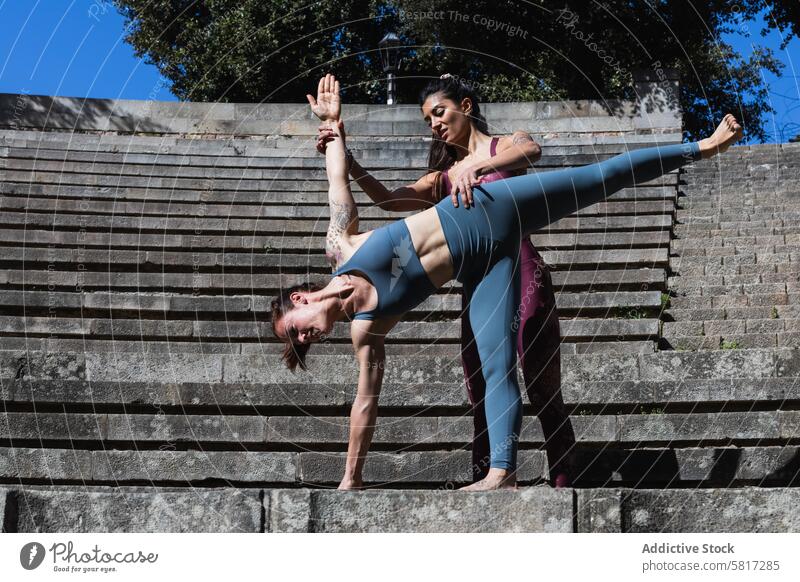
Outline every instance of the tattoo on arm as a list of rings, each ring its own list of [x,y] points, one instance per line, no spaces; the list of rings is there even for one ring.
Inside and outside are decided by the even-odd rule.
[[[511,142],[515,145],[521,145],[521,144],[534,142],[533,138],[528,134],[516,134]]]
[[[341,239],[352,223],[358,216],[356,209],[352,204],[332,201],[329,201],[331,214],[329,226],[326,239],[326,255],[334,271],[342,260]]]

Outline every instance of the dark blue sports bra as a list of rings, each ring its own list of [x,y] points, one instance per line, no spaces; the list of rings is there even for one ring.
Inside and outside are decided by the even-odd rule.
[[[333,276],[355,271],[363,273],[377,290],[378,304],[375,309],[354,314],[353,319],[373,320],[385,316],[401,315],[410,310],[437,290],[424,270],[412,242],[410,233],[404,220],[398,220],[375,230],[346,263],[333,272]]]

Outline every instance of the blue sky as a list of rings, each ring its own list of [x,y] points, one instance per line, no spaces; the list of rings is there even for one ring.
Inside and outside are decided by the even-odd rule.
[[[176,100],[154,66],[146,64],[134,56],[132,48],[123,41],[124,21],[112,6],[101,0],[0,0],[0,92],[110,98]],[[752,42],[772,47],[787,66],[779,79],[767,74],[766,80],[770,87],[770,99],[777,112],[765,121],[772,141],[784,141],[800,133],[800,40],[794,39],[785,50],[780,50],[781,35],[775,31],[765,38],[760,37],[760,23],[747,23],[740,33],[724,38],[745,56],[750,55]]]

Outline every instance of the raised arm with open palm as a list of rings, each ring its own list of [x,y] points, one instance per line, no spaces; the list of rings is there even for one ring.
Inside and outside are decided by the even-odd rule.
[[[339,121],[341,113],[341,102],[339,92],[339,83],[332,74],[327,74],[319,80],[318,91],[316,100],[310,93],[306,95],[308,101],[314,114],[322,121]]]

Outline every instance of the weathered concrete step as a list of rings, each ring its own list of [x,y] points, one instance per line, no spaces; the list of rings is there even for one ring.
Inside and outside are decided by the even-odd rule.
[[[208,294],[217,291],[227,293],[252,293],[256,289],[261,293],[276,293],[281,289],[311,279],[326,281],[330,274],[288,273],[277,274],[245,273],[234,274],[184,273],[143,273],[67,271],[34,271],[9,269],[0,271],[0,285],[30,290],[42,289],[67,291],[116,290],[124,291],[135,290]],[[618,270],[554,271],[551,276],[554,288],[561,291],[605,291],[664,290],[666,282],[665,269],[652,268]],[[460,288],[460,284],[451,282],[441,289]]]
[[[163,451],[89,450],[15,447],[0,449],[0,479],[25,483],[46,480],[51,482],[70,481],[91,484],[108,483],[121,484],[146,481],[190,487],[214,480],[245,486],[272,484],[284,486],[303,483],[335,484],[340,476],[334,465],[341,464],[341,454],[330,453],[325,460],[317,453],[218,451]],[[798,484],[794,460],[800,451],[797,446],[674,448],[612,448],[592,449],[579,445],[574,448],[575,484],[579,486],[661,485],[730,486],[751,482],[776,485]],[[429,484],[444,481],[453,486],[467,481],[463,452],[391,453],[372,451],[366,466],[375,461],[384,470],[369,469],[375,482],[384,482],[384,487],[411,482]],[[521,472],[526,482],[540,479],[547,475],[539,472],[546,461],[540,451],[522,450],[526,462]],[[427,461],[438,463],[438,469],[414,467],[412,462]],[[393,473],[386,469],[403,464],[406,470]],[[301,469],[310,477],[314,475],[317,479],[301,479]]]
[[[690,350],[734,350],[754,348],[800,348],[800,333],[794,332],[780,332],[771,334],[749,333],[734,333],[722,335],[710,335],[700,336],[696,335],[686,336],[664,334],[660,341],[661,349]]]
[[[446,489],[435,491],[420,490],[343,492],[307,489],[266,489],[206,488],[192,490],[154,486],[126,487],[100,487],[88,485],[82,488],[63,486],[26,486],[25,490],[8,488],[0,491],[0,496],[8,498],[6,510],[11,531],[48,533],[153,532],[384,532],[573,532],[573,490],[536,487],[486,493],[461,493]],[[596,514],[602,510],[613,513],[607,504],[587,503],[587,516],[595,528],[602,525],[608,529],[614,522]],[[400,511],[411,506],[416,508],[415,512]]]
[[[78,187],[109,188],[141,188],[169,190],[175,189],[204,191],[219,190],[230,190],[245,193],[281,192],[288,193],[299,192],[304,193],[308,192],[327,193],[329,184],[326,179],[308,179],[308,177],[286,178],[274,178],[267,175],[252,179],[244,179],[235,175],[231,177],[212,177],[204,178],[151,176],[132,176],[111,172],[99,174],[88,174],[66,173],[58,171],[32,171],[4,169],[5,180],[21,184],[28,183],[50,185],[62,185]],[[417,180],[389,178],[381,181],[386,188],[393,189],[408,186],[410,181]],[[357,182],[353,182],[354,189],[360,189]],[[643,183],[646,187],[652,187],[651,183]],[[23,193],[24,189],[15,187]]]
[[[100,441],[112,443],[135,443],[137,447],[167,442],[174,446],[263,446],[271,449],[335,447],[342,451],[347,450],[349,416],[343,412],[338,416],[253,416],[212,414],[148,414],[7,412],[5,422],[0,427],[0,439],[16,442],[70,441],[74,448]],[[574,431],[576,440],[584,444],[678,444],[719,442],[782,441],[796,439],[800,425],[800,411],[782,410],[753,412],[587,415],[570,416],[568,421]],[[466,446],[472,440],[473,420],[469,415],[459,417],[379,416],[372,443],[377,447],[404,448],[409,446],[446,448]],[[545,440],[537,417],[524,417],[519,438],[521,446],[541,445]]]
[[[712,245],[717,247],[720,237],[767,236],[776,236],[794,234],[800,233],[800,226],[795,225],[791,225],[760,227],[741,227],[726,229],[717,228],[710,225],[686,225],[676,224],[674,227],[676,236],[686,239],[691,238],[697,239],[700,238],[707,238]]]
[[[83,133],[79,131],[39,131],[35,129],[3,128],[0,132],[0,138],[5,143],[20,142],[19,147],[50,147],[68,149],[98,146],[115,148],[119,151],[132,151],[136,148],[151,147],[176,149],[183,148],[193,151],[203,150],[214,151],[225,148],[234,155],[252,155],[249,150],[238,154],[233,150],[246,147],[255,148],[280,148],[307,142],[309,138],[289,135],[273,136],[256,136],[248,138],[227,136],[223,139],[201,139],[164,135],[153,136],[143,135],[117,135],[113,132],[96,134]],[[541,141],[543,145],[591,148],[616,145],[620,149],[664,143],[679,143],[682,139],[679,131],[656,134],[598,134],[593,136],[585,135],[557,135]],[[349,136],[350,143],[366,142],[382,146],[385,142],[388,147],[406,144],[413,148],[419,147],[420,141],[427,143],[431,140],[428,134],[421,141],[418,137],[396,136],[389,143],[380,138],[375,139],[368,136]]]
[[[800,305],[762,305],[764,306],[744,307],[692,308],[677,309],[671,308],[665,311],[664,316],[672,318],[676,321],[699,321],[722,320],[739,320],[743,319],[754,320],[780,319],[787,320],[800,319]]]
[[[213,141],[195,140],[188,145],[109,145],[102,142],[83,145],[18,141],[5,141],[10,147],[0,147],[0,158],[36,160],[72,163],[99,163],[127,165],[220,167],[226,165],[245,168],[270,168],[319,170],[324,177],[324,157],[317,153],[312,138],[260,141],[247,141],[239,145],[214,145]],[[419,172],[426,172],[430,141],[399,138],[392,142],[357,139],[348,139],[348,145],[360,163],[369,169],[415,169]],[[588,146],[549,146],[543,143],[543,155],[535,167],[543,169],[557,169],[567,166],[592,164],[623,152],[627,147],[614,144],[596,147]],[[670,172],[662,179],[656,179],[652,184],[676,183],[678,172]],[[629,144],[633,150],[650,144]]]
[[[0,338],[0,351],[29,351],[72,352],[84,350],[99,353],[116,352],[135,353],[145,357],[149,354],[166,352],[182,354],[212,353],[219,354],[267,354],[279,356],[282,349],[281,344],[269,344],[227,339],[223,342],[200,341],[200,340],[179,342],[150,340],[146,341],[94,339],[90,338],[70,339],[42,337],[6,336]],[[608,353],[619,354],[653,353],[656,349],[656,340],[608,341],[588,341],[573,343],[562,339],[562,343],[558,346],[561,354],[589,354]],[[425,353],[446,353],[453,358],[460,358],[455,344],[438,344],[425,346]],[[345,343],[329,343],[323,348],[325,353],[331,355],[352,355],[352,346]],[[399,350],[411,348],[418,352],[419,344],[389,343],[387,347],[387,353],[390,357]]]
[[[704,219],[692,219],[676,223],[676,225],[686,226],[693,228],[700,226],[708,227],[710,232],[716,231],[732,233],[736,234],[757,228],[766,228],[779,229],[792,223],[781,218],[762,220],[718,221],[711,221]]]
[[[800,496],[799,489],[747,487],[741,489],[733,488],[673,490],[633,490],[620,492],[619,501],[624,500],[625,509],[618,512],[614,503],[611,516],[620,515],[625,524],[624,531],[635,533],[662,531],[678,532],[792,532],[800,530],[800,513],[796,509]],[[737,507],[736,511],[731,511],[731,507]]]
[[[424,491],[420,490],[343,492],[308,489],[277,489],[195,488],[191,490],[153,486],[121,487],[30,485],[22,489],[9,485],[1,493],[10,530],[21,533],[180,532],[326,532],[331,533],[398,532],[620,532],[649,533],[666,531],[681,532],[797,532],[800,528],[800,491],[791,487],[725,487],[705,489],[552,489],[548,487],[528,487],[513,491],[466,493],[449,490]]]
[[[778,203],[775,202],[771,203],[763,199],[759,201],[754,200],[745,204],[738,206],[734,205],[727,200],[716,203],[704,202],[706,201],[699,202],[690,196],[680,199],[681,201],[677,209],[679,213],[690,213],[699,215],[718,216],[724,217],[726,216],[735,215],[740,211],[748,214],[772,212],[796,211],[800,205],[800,200],[782,200]]]
[[[718,295],[714,296],[700,295],[688,295],[670,298],[670,305],[677,308],[700,308],[704,309],[719,308],[774,307],[786,306],[790,313],[794,308],[791,300],[800,300],[800,298],[792,294],[764,294],[734,295]]]
[[[20,150],[11,148],[3,158],[6,170],[45,172],[61,172],[65,174],[129,176],[160,178],[172,177],[208,179],[238,178],[242,180],[265,179],[276,180],[303,179],[328,181],[324,171],[324,157],[318,156],[318,163],[311,167],[304,162],[299,165],[292,162],[293,152],[282,158],[254,158],[254,163],[246,163],[251,159],[242,157],[230,158],[222,157],[199,160],[195,157],[184,160],[170,160],[162,155],[149,160],[131,161],[128,157],[107,161],[96,159],[81,161],[74,161],[62,155],[60,159],[39,156],[37,150],[27,150],[29,155],[19,156]],[[534,172],[593,164],[612,158],[614,154],[586,154],[554,155],[545,153],[536,163]],[[399,169],[380,169],[375,176],[382,180],[416,180],[423,166],[406,169],[409,164],[404,162]]]
[[[258,218],[313,218],[323,222],[325,228],[329,215],[329,205],[309,205],[299,206],[263,204],[257,206],[239,205],[218,205],[167,203],[132,203],[128,202],[48,199],[3,196],[0,202],[1,210],[31,213],[64,214],[72,215],[75,222],[80,220],[79,215],[93,216],[110,215],[134,218],[148,217],[179,218],[193,218],[201,225],[207,218],[220,217],[227,219]],[[571,215],[578,217],[603,215],[660,215],[672,213],[671,202],[603,202],[585,208]],[[359,209],[359,217],[372,218],[397,219],[411,215],[416,212],[394,212],[390,214],[372,203]]]
[[[688,279],[701,276],[722,278],[722,284],[734,285],[743,284],[769,284],[784,283],[788,286],[798,282],[800,270],[800,263],[791,263],[791,255],[783,254],[769,255],[756,256],[755,260],[764,262],[749,263],[745,261],[753,260],[742,255],[743,260],[732,264],[718,265],[691,265],[675,266],[672,271]]]
[[[48,147],[39,147],[40,143],[30,147],[7,147],[0,149],[0,156],[13,160],[34,160],[38,162],[50,162],[96,164],[114,164],[122,166],[148,165],[152,167],[173,166],[179,167],[274,168],[287,168],[308,167],[325,168],[324,157],[317,153],[311,140],[294,140],[293,147],[284,147],[292,142],[284,142],[282,147],[260,147],[256,145],[245,145],[245,152],[228,145],[215,155],[207,155],[138,151],[135,146],[130,151],[126,148],[116,151],[108,147],[94,151],[75,150],[67,144],[43,144]],[[591,164],[623,152],[626,144],[554,146],[546,142],[541,145],[543,154],[536,166]],[[425,163],[430,145],[430,141],[413,141],[381,142],[361,140],[349,140],[348,146],[359,160],[363,154],[369,157],[383,154],[386,159],[408,161],[412,158],[419,158],[423,163],[416,167],[420,169],[427,167]],[[638,149],[650,144],[630,144],[632,149]]]
[[[197,383],[165,380],[152,382],[63,379],[30,379],[24,377],[17,379],[5,379],[0,390],[0,400],[23,407],[57,405],[68,409],[119,410],[123,406],[133,414],[135,410],[193,413],[205,411],[216,413],[226,410],[268,415],[288,411],[293,415],[309,409],[342,411],[353,402],[357,385],[348,383],[319,384],[312,378],[298,378],[280,383]],[[564,404],[578,415],[604,413],[639,405],[642,413],[655,413],[666,405],[673,407],[683,405],[719,407],[737,404],[745,406],[755,403],[768,404],[774,407],[800,403],[800,387],[794,377],[739,378],[729,377],[674,380],[592,380],[563,383],[560,389]],[[413,382],[384,383],[380,400],[381,411],[412,410],[450,409],[469,415],[468,396],[462,380],[417,384]],[[451,359],[458,361],[458,349],[452,349]],[[528,397],[523,395],[527,410]]]
[[[734,487],[749,483],[761,486],[800,485],[800,477],[797,473],[796,461],[800,448],[796,446],[760,446],[744,447],[730,446],[716,447],[708,445],[701,448],[668,448],[644,447],[595,450],[576,446],[574,460],[577,476],[575,482],[576,486],[633,486],[637,488],[662,485],[666,488],[675,488],[683,486],[706,487]]]
[[[703,295],[727,294],[766,295],[787,294],[787,284],[781,282],[773,283],[758,283],[744,284],[735,279],[726,283],[724,275],[704,276],[693,275],[691,276],[677,276],[669,278],[670,289],[678,291],[701,290]],[[752,280],[753,276],[747,275],[747,279]]]
[[[11,247],[3,249],[2,260],[6,267],[13,268],[24,262],[26,269],[69,269],[81,264],[88,271],[110,271],[151,269],[172,270],[182,269],[197,272],[201,269],[207,270],[257,270],[261,272],[273,269],[310,269],[314,271],[324,271],[330,268],[330,261],[321,254],[296,254],[296,247],[281,253],[210,253],[198,251],[188,252],[65,249],[61,250]],[[631,267],[666,267],[668,263],[668,248],[655,249],[627,249],[550,251],[542,250],[540,254],[551,269],[563,269]]]
[[[172,189],[168,190],[142,187],[122,187],[82,186],[3,181],[0,185],[0,193],[29,197],[52,197],[64,200],[73,198],[82,199],[129,201],[168,202],[203,202],[209,205],[218,204],[252,204],[263,205],[266,199],[274,204],[327,203],[327,192],[307,190],[287,192],[280,190],[267,190],[256,192],[212,188]],[[608,196],[609,200],[664,201],[673,201],[677,198],[674,185],[665,186],[637,186],[623,189]],[[357,184],[352,190],[358,204],[370,204],[371,200]]]
[[[177,251],[189,248],[196,252],[221,251],[228,253],[241,252],[271,252],[284,249],[302,249],[306,252],[322,252],[326,227],[320,224],[310,226],[312,234],[303,235],[303,231],[291,229],[292,223],[287,221],[287,232],[282,234],[259,236],[192,234],[162,234],[40,230],[32,229],[0,229],[0,244],[6,247],[22,246],[28,250],[37,246],[58,247],[71,247],[117,249],[132,247],[138,250]],[[550,233],[544,228],[541,233],[532,234],[531,240],[538,249],[560,250],[561,249],[667,247],[671,241],[669,231],[647,231],[645,235],[634,231],[628,232],[574,232]]]
[[[6,119],[4,125],[19,128],[69,132],[83,131],[155,133],[168,134],[241,136],[290,135],[316,135],[319,122],[302,104],[280,104],[282,114],[266,119],[228,116],[222,119],[166,115],[139,110],[134,113],[127,111],[108,111],[101,115],[85,115],[77,105],[73,111],[61,110],[58,115],[52,114],[43,119],[31,119],[25,116],[15,120]],[[576,108],[577,115],[562,111],[559,116],[531,114],[529,108],[532,104],[519,105],[515,110],[491,108],[486,104],[492,130],[497,133],[509,133],[514,130],[579,134],[614,133],[633,133],[638,129],[653,130],[652,121],[643,121],[642,117],[634,113],[635,104],[625,102],[624,113],[612,115],[600,109]],[[418,113],[409,108],[395,112],[383,112],[368,120],[369,113],[364,110],[364,117],[351,113],[358,105],[342,108],[348,135],[382,136],[391,137],[406,135],[410,136],[429,137],[431,131]],[[670,114],[661,122],[673,126],[658,128],[671,131],[679,121]],[[51,112],[53,105],[42,103],[35,108]],[[7,99],[3,106],[14,110],[15,104]],[[32,107],[24,103],[33,98],[23,97],[23,108]],[[276,104],[269,104],[277,112]]]
[[[725,336],[747,334],[768,334],[772,335],[783,332],[800,333],[800,320],[775,318],[765,319],[757,319],[743,318],[741,319],[677,321],[675,322],[663,322],[663,335],[670,336],[706,335],[708,336],[719,335]]]
[[[284,367],[278,354],[159,353],[107,352],[52,352],[17,350],[0,352],[0,379],[7,380],[17,378],[136,382],[296,383],[300,377],[319,384],[353,383],[357,381],[358,370],[352,355],[325,355],[323,346],[316,352],[312,349],[307,359],[308,372],[296,376]],[[742,349],[700,353],[682,352],[664,352],[633,354],[596,354],[562,355],[562,384],[593,382],[652,381],[681,381],[689,379],[786,378],[800,376],[800,349]],[[437,382],[463,383],[463,371],[460,360],[450,352],[440,355],[427,355],[431,349],[410,346],[411,353],[386,357],[384,382],[421,384]]]
[[[126,451],[108,449],[94,452],[76,449],[28,449],[20,446],[20,452],[10,449],[0,449],[0,479],[20,478],[26,480],[46,479],[104,483],[149,482],[177,484],[185,486],[213,481],[233,482],[242,485],[265,484],[300,485],[312,483],[321,484],[338,484],[344,473],[345,453],[325,452],[305,452],[179,451],[171,449],[155,451],[134,450]],[[415,484],[430,486],[447,482],[463,484],[471,481],[471,454],[467,451],[412,451],[397,453],[377,450],[371,452],[364,471],[364,482],[387,487]],[[523,449],[519,456],[518,480],[525,482],[541,480],[547,476],[547,461],[543,451]],[[53,466],[49,468],[47,462],[52,460]]]
[[[111,311],[141,315],[158,314],[164,317],[172,313],[225,313],[229,317],[239,314],[270,312],[270,303],[274,296],[256,295],[234,295],[216,296],[127,293],[94,292],[88,293],[41,291],[16,291],[0,290],[0,307],[5,309],[24,308],[26,313],[35,314],[37,309],[52,308],[63,312],[77,310],[87,315],[94,310]],[[556,304],[560,313],[592,313],[605,314],[614,307],[647,312],[661,309],[661,294],[656,291],[640,292],[556,293]],[[462,303],[460,295],[454,290],[452,294],[431,296],[410,313],[436,311],[461,313]]]
[[[320,209],[317,214],[299,206],[296,210],[298,219],[286,216],[296,211],[281,211],[282,219],[268,218],[234,219],[206,217],[199,218],[169,217],[143,217],[96,215],[70,215],[64,214],[0,212],[0,228],[25,228],[81,230],[126,230],[134,232],[155,231],[165,234],[180,231],[188,231],[196,237],[216,233],[239,234],[252,236],[271,233],[314,232],[323,233],[327,227],[328,211]],[[669,230],[672,218],[668,215],[605,216],[579,215],[560,219],[541,229],[540,232],[576,231],[579,227],[582,232],[613,230]],[[373,208],[374,217],[360,222],[361,231],[373,230],[399,218],[402,214],[389,213]],[[305,219],[300,217],[304,214],[310,215]],[[313,216],[317,220],[308,220]],[[589,207],[582,212],[590,211]]]
[[[247,340],[269,342],[276,342],[268,316],[257,317],[260,321],[203,320],[198,319],[186,320],[117,319],[82,317],[21,316],[17,315],[7,316],[0,315],[0,333],[30,337],[42,336],[66,338],[87,336],[97,338],[126,339],[187,341],[194,338],[213,341],[234,340]],[[574,341],[606,338],[653,339],[659,335],[659,319],[566,319],[560,322],[561,337]],[[403,321],[396,324],[386,338],[386,342],[411,341],[458,341],[461,337],[461,320],[445,321]],[[336,323],[327,337],[332,341],[349,342],[351,337],[350,324],[346,321]]]
[[[800,514],[793,509],[799,505],[797,489],[756,487],[674,490],[652,489],[551,489],[543,486],[485,493],[461,493],[448,490],[428,491],[417,490],[345,492],[304,489],[297,490],[213,488],[189,491],[158,487],[84,487],[28,486],[24,492],[9,485],[6,503],[11,531],[50,533],[123,532],[422,532],[662,532],[792,532],[800,529]],[[404,510],[415,506],[414,513]],[[737,506],[737,512],[726,511]]]
[[[694,238],[680,238],[672,240],[672,250],[677,254],[684,254],[691,250],[703,255],[712,256],[716,255],[723,256],[727,254],[735,253],[737,248],[744,247],[759,247],[800,243],[800,234],[779,234],[774,236],[755,236],[741,237],[729,236],[710,240],[706,237]]]
[[[749,223],[752,224],[758,224],[778,220],[788,221],[800,218],[800,212],[791,210],[763,211],[759,211],[751,212],[742,210],[741,212],[722,214],[704,213],[696,211],[678,210],[675,217],[678,222],[682,224],[695,224],[699,223],[720,225],[741,224]]]

